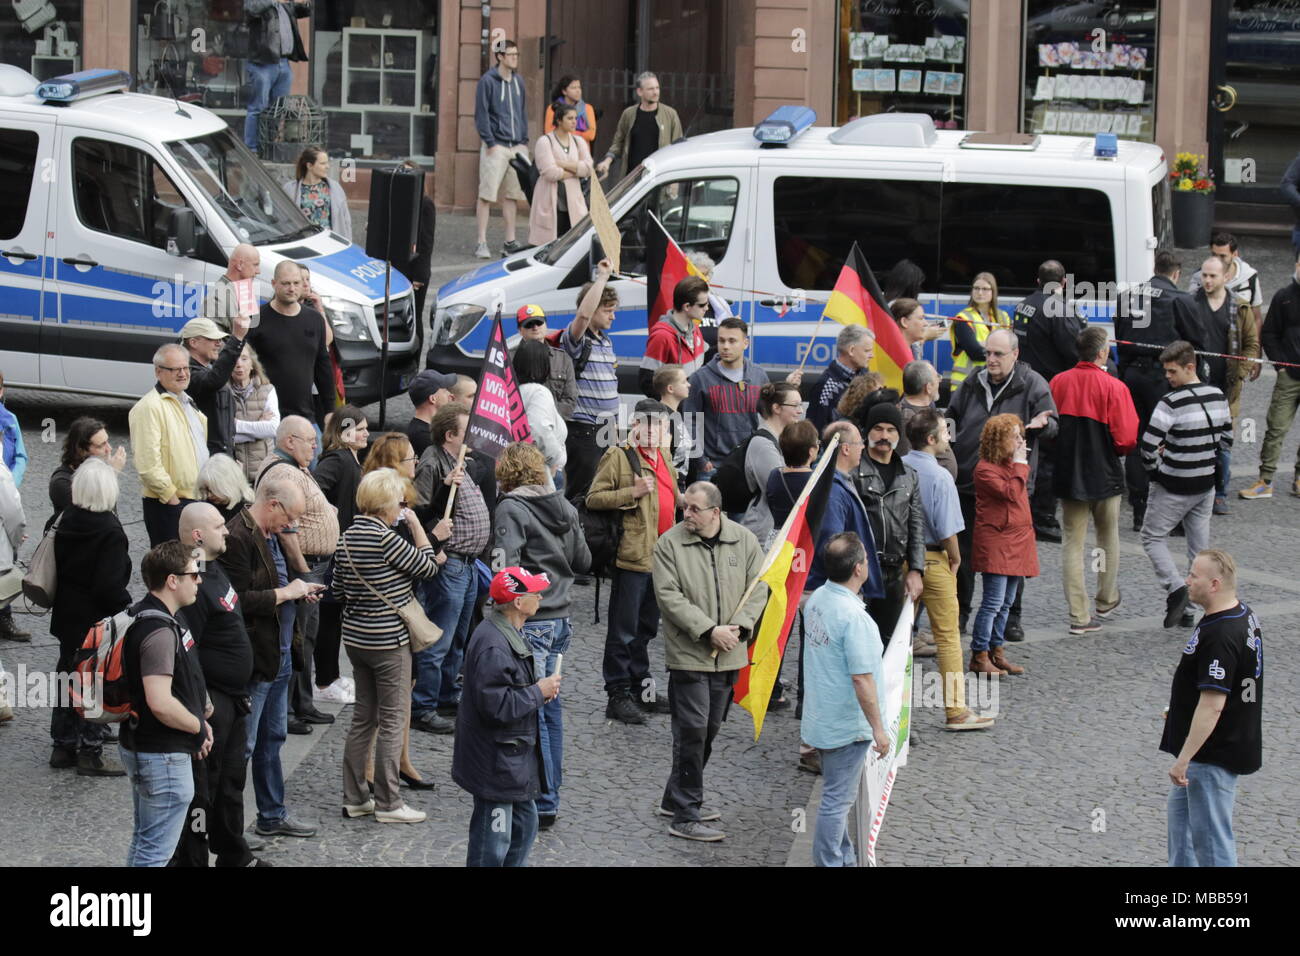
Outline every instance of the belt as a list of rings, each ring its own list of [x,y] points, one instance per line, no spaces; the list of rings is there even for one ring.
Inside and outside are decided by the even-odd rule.
[[[476,556],[459,552],[449,550],[445,550],[448,556],[457,558],[465,563],[471,563],[476,560]]]
[[[306,554],[302,557],[310,564],[315,564],[331,560],[334,555],[326,554],[320,554],[316,555]]]
[[[946,553],[940,545],[936,544],[928,544],[924,545],[927,552],[936,552],[942,554]]]
[[[878,560],[882,567],[898,568],[902,566],[906,559],[901,556],[889,555],[878,552]]]

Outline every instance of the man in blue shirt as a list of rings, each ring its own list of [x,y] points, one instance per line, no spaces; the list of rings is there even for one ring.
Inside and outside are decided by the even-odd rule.
[[[921,600],[928,613],[937,648],[937,663],[942,676],[946,718],[945,729],[953,731],[982,729],[991,725],[994,719],[977,715],[966,707],[960,638],[956,572],[961,562],[957,536],[965,527],[955,482],[951,474],[938,462],[937,457],[950,450],[947,422],[934,408],[918,410],[908,422],[907,434],[912,450],[901,459],[917,473],[925,522],[925,574]]]
[[[847,532],[833,536],[825,549],[826,583],[810,596],[804,610],[806,695],[800,737],[820,752],[823,780],[822,799],[814,830],[813,856],[815,866],[855,867],[857,858],[847,830],[847,818],[857,791],[857,786],[871,743],[882,758],[890,751],[890,741],[882,719],[883,647],[878,630],[858,596],[869,575],[868,553],[857,533]]]

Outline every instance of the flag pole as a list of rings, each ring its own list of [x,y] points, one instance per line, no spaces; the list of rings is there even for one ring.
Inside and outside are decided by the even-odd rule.
[[[821,477],[825,469],[832,462],[839,443],[838,433],[832,439],[822,455],[821,460],[810,476],[780,530],[769,547],[757,576],[751,581],[729,619],[733,620],[750,598],[755,589],[780,554],[791,527],[799,511]],[[711,652],[714,659],[719,655],[716,648]]]
[[[803,372],[821,328],[825,317],[825,309],[824,307],[820,316],[816,326],[798,370],[801,375]]]
[[[450,486],[448,499],[444,515],[444,519],[450,519],[452,514],[454,503],[459,486],[456,482]],[[456,466],[453,470],[463,467],[466,454],[467,446],[463,440],[458,455]]]

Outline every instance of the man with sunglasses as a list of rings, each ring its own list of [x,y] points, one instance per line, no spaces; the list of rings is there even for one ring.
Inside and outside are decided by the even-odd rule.
[[[703,366],[707,346],[700,326],[710,304],[708,283],[698,276],[690,275],[679,281],[673,289],[673,308],[671,312],[660,317],[650,330],[639,372],[639,387],[648,397],[656,399],[653,386],[654,373],[666,364],[680,365],[688,378]]]
[[[152,359],[157,384],[131,408],[128,419],[135,467],[140,477],[143,500],[143,516],[151,547],[176,538],[181,509],[197,497],[197,482],[199,471],[208,459],[207,420],[187,392],[190,379],[189,354],[180,344],[168,344],[159,348]]]
[[[533,340],[546,342],[550,348],[550,375],[546,384],[554,398],[558,413],[566,421],[570,420],[577,405],[578,395],[574,363],[569,354],[547,341],[549,334],[545,313],[539,305],[529,304],[518,309],[516,317],[521,340]]]

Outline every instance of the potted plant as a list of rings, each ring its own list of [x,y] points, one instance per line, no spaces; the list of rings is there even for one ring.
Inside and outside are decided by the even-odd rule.
[[[1213,228],[1214,208],[1213,194],[1215,187],[1212,177],[1204,168],[1204,156],[1186,152],[1176,153],[1173,169],[1170,174],[1171,208],[1175,246],[1182,248],[1198,248],[1207,244]]]

